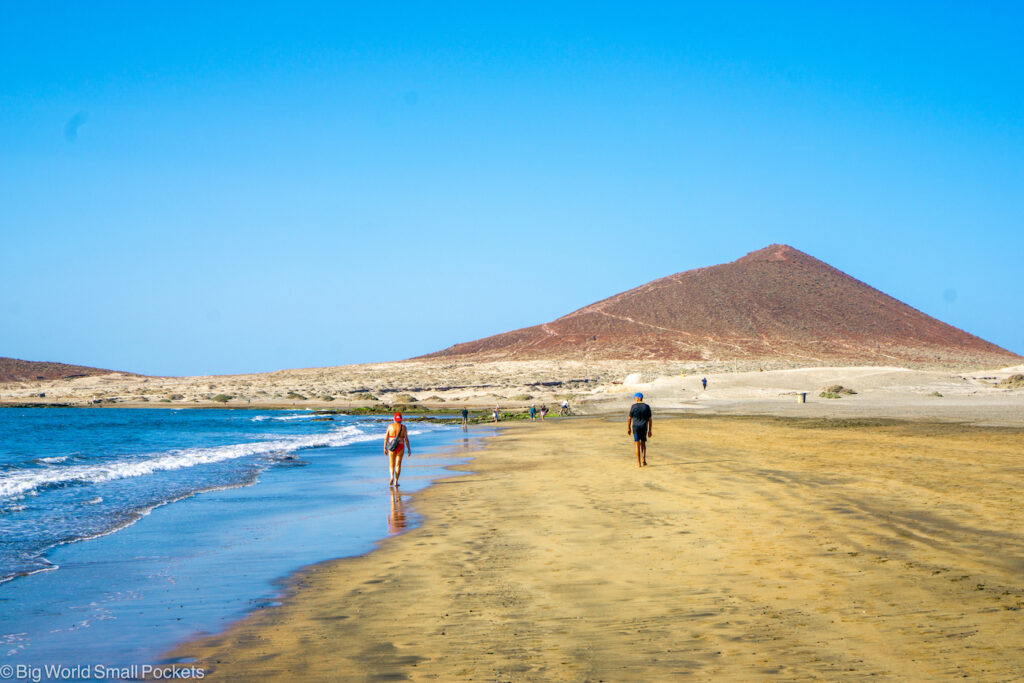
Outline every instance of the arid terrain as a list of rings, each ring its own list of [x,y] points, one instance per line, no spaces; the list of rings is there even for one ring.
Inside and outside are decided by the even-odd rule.
[[[772,245],[729,263],[677,273],[565,315],[548,324],[457,345],[422,357],[381,364],[288,370],[262,374],[197,377],[147,377],[58,364],[38,364],[6,357],[0,364],[0,404],[155,405],[345,409],[399,405],[438,409],[455,405],[519,407],[529,403],[569,400],[576,413],[598,413],[622,409],[634,391],[643,391],[662,409],[797,415],[882,415],[941,418],[959,416],[1002,423],[1017,420],[1024,383],[1010,379],[1024,370],[1024,358],[935,319],[790,246]],[[709,378],[707,391],[697,380]],[[796,402],[803,392],[808,402]]]
[[[807,254],[786,245],[771,245],[730,263],[691,270],[664,277],[580,309],[551,322],[456,345],[426,357],[433,358],[488,360],[569,358],[723,362],[732,361],[767,368],[849,365],[887,365],[929,367],[1003,366],[1024,363],[1024,358],[929,316]]]
[[[28,361],[14,358],[0,357],[0,385],[7,383],[28,382],[42,380],[71,379],[90,376],[108,374],[113,371],[98,368],[54,362]]]
[[[486,363],[466,363],[445,359],[281,371],[261,374],[175,378],[145,377],[117,373],[70,379],[0,384],[0,405],[61,405],[106,407],[267,407],[343,409],[366,406],[414,405],[426,408],[502,406],[509,409],[543,402],[552,407],[567,399],[575,413],[592,414],[621,411],[639,390],[659,409],[727,413],[763,413],[800,416],[878,415],[961,419],[1002,424],[1024,423],[1024,382],[1011,379],[1024,373],[1024,365],[964,371],[922,370],[893,367],[821,367],[765,371],[649,361],[497,361]],[[844,389],[829,399],[820,395],[836,385]],[[798,403],[800,393],[806,393],[806,403]],[[702,389],[701,378],[708,379],[707,389]]]
[[[452,404],[481,406],[570,401],[581,412],[619,409],[631,392],[642,389],[663,407],[760,411],[768,401],[795,404],[796,395],[807,392],[813,405],[821,394],[834,394],[829,412],[862,404],[874,412],[887,401],[895,411],[902,401],[924,401],[926,408],[966,401],[975,408],[991,400],[997,408],[1021,391],[1021,385],[1005,381],[1024,367],[1023,357],[930,317],[800,251],[785,245],[772,245],[732,262],[668,276],[586,307],[550,323],[457,345],[427,356],[399,362],[298,369],[246,375],[183,377],[148,377],[59,364],[0,359],[0,404],[64,404],[77,406],[160,405],[336,408],[419,404],[436,408]],[[709,389],[697,391],[697,378],[709,377]],[[823,408],[790,408],[812,415]],[[841,385],[846,392],[823,391]]]

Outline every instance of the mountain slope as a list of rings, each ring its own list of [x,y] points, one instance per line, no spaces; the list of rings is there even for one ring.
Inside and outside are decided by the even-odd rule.
[[[1022,357],[937,320],[788,245],[772,245],[729,263],[670,275],[580,309],[551,322],[452,346],[423,358],[467,356],[482,359],[583,358],[727,361],[732,360],[781,361],[788,365],[847,363],[855,364],[944,365],[1019,363]]]
[[[36,362],[4,357],[0,357],[0,383],[43,380],[66,379],[77,377],[107,374],[114,371],[110,370],[52,362]]]

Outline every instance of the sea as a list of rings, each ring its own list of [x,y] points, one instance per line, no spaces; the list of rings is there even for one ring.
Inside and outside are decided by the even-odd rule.
[[[328,415],[296,410],[0,408],[0,666],[124,667],[153,662],[175,644],[219,631],[249,612],[275,605],[288,577],[303,566],[368,552],[382,539],[419,523],[412,494],[451,472],[447,467],[465,461],[488,430],[463,431],[459,426],[433,421],[407,422],[413,455],[405,460],[399,492],[389,488],[383,437],[389,417]]]

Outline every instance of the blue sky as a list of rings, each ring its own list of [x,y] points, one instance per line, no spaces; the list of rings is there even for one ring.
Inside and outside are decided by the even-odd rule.
[[[1024,253],[1024,10],[1015,3],[882,3],[528,4],[459,3],[341,4],[67,3],[5,3],[0,25],[0,355],[77,363],[155,374],[231,373],[398,359],[539,322],[669,273],[732,260],[771,243],[789,243],[929,314],[1024,354],[1021,263]]]

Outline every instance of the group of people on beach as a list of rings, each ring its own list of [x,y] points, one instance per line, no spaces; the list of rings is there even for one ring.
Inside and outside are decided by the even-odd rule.
[[[544,421],[549,411],[548,407],[542,403],[539,408],[535,404],[531,404],[528,410],[530,421],[536,421],[538,413],[540,415],[540,419]],[[492,419],[494,423],[500,422],[500,404],[495,406],[492,412]],[[563,405],[563,414],[567,414],[568,402],[564,400]]]
[[[402,413],[394,414],[393,422],[388,425],[385,435],[384,450],[389,460],[389,487],[397,488],[403,457],[411,454],[407,428],[403,423]],[[651,409],[643,400],[643,394],[638,392],[634,396],[634,403],[631,407],[627,421],[627,434],[633,436],[638,467],[646,466],[646,443],[653,433],[653,419]],[[468,408],[463,408],[461,412],[463,430],[467,429],[469,413]],[[535,405],[531,404],[529,410],[530,419],[535,421],[538,410]],[[500,406],[496,405],[492,412],[494,423],[498,422]],[[546,404],[541,404],[539,412],[543,421],[548,411]],[[562,404],[562,414],[568,414],[568,400]]]

